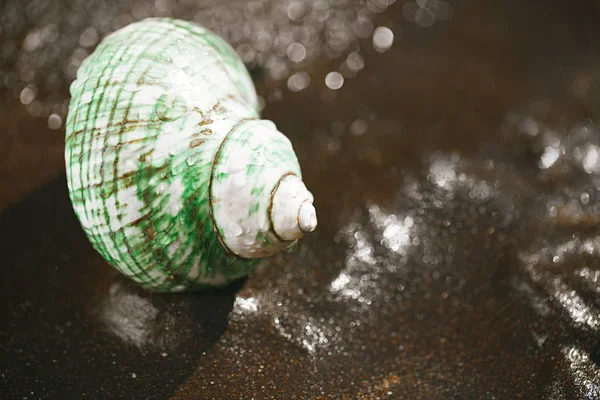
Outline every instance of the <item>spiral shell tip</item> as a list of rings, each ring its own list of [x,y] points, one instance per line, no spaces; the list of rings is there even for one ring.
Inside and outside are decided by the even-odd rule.
[[[305,200],[302,204],[299,210],[298,217],[298,223],[299,227],[302,232],[307,233],[311,232],[315,230],[317,226],[317,219],[316,212],[315,208],[311,202]]]
[[[271,220],[273,228],[278,237],[285,241],[290,241],[298,239],[306,233],[314,231],[317,226],[317,220],[315,208],[312,203],[313,199],[312,195],[298,176],[292,175],[288,175],[283,177],[275,191],[273,197],[271,215]]]

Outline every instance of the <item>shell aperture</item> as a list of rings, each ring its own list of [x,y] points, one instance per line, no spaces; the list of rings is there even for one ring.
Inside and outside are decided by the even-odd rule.
[[[250,273],[263,258],[291,246],[305,233],[316,229],[316,219],[312,195],[303,184],[300,167],[290,141],[269,121],[260,119],[256,92],[247,70],[232,48],[217,35],[193,23],[166,18],[151,18],[127,26],[107,36],[81,65],[71,88],[71,99],[67,118],[65,155],[70,198],[81,225],[93,246],[111,265],[146,288],[158,291],[183,291],[223,285]]]

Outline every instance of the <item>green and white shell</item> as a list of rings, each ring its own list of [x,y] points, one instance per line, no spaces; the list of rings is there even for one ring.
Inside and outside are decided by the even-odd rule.
[[[291,246],[306,233],[315,229],[317,222],[312,196],[301,180],[301,170],[290,141],[269,121],[260,119],[257,97],[249,74],[233,49],[217,35],[193,23],[170,19],[145,19],[108,35],[82,64],[70,89],[72,95],[66,126],[66,169],[71,201],[82,226],[93,246],[111,265],[146,288],[158,291],[183,291],[223,285],[250,273],[261,259]]]

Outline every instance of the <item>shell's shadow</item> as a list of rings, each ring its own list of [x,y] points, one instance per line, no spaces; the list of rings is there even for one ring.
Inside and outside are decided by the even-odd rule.
[[[94,397],[119,398],[127,393],[136,393],[141,398],[168,398],[196,368],[198,358],[212,347],[226,328],[235,297],[244,282],[240,281],[223,290],[177,295],[151,293],[140,288],[117,273],[96,253],[86,238],[71,207],[64,174],[0,215],[0,270],[2,286],[0,293],[0,369],[12,397],[23,396],[30,392],[47,394],[51,397],[79,397],[82,393]]]

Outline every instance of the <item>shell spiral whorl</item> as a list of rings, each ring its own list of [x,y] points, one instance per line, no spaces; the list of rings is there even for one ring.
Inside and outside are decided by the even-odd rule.
[[[231,47],[215,34],[195,24],[178,20],[153,18],[134,23],[106,37],[92,54],[83,62],[71,87],[71,100],[67,119],[65,152],[68,186],[74,209],[86,234],[94,247],[107,261],[124,274],[147,288],[158,291],[196,290],[209,286],[220,286],[250,273],[257,265],[259,258],[271,255],[294,244],[300,237],[316,228],[317,221],[312,196],[301,180],[301,171],[290,141],[269,121],[260,119],[256,93],[248,72]]]

